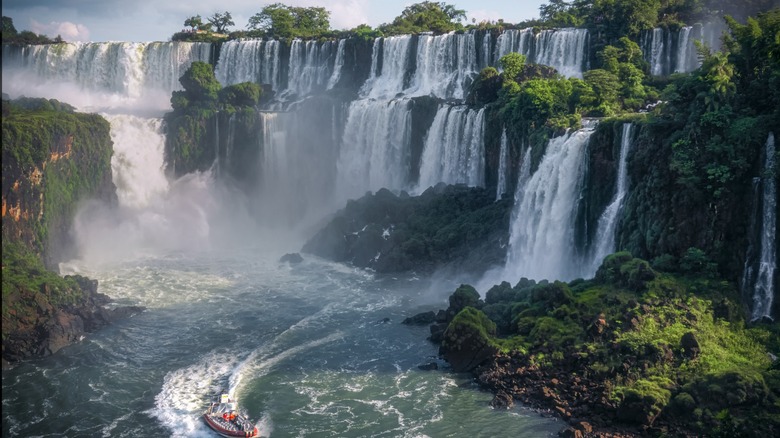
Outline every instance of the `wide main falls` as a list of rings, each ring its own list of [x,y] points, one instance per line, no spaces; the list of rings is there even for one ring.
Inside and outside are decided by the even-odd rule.
[[[489,408],[492,395],[477,389],[468,376],[418,369],[419,365],[436,360],[437,348],[426,340],[428,329],[399,324],[405,317],[442,306],[457,285],[411,275],[389,277],[308,256],[298,266],[278,262],[281,255],[300,250],[305,234],[258,222],[257,202],[221,183],[214,169],[173,179],[163,173],[163,129],[160,117],[176,84],[168,80],[192,62],[210,56],[200,45],[161,46],[71,47],[74,62],[109,50],[133,68],[122,72],[96,68],[90,77],[57,77],[42,64],[21,66],[24,76],[4,70],[3,86],[14,92],[70,100],[82,110],[99,111],[110,121],[114,148],[112,171],[119,201],[117,208],[89,203],[79,212],[74,229],[81,256],[60,264],[62,274],[77,273],[99,280],[99,291],[110,296],[117,305],[143,305],[147,310],[102,330],[48,358],[20,364],[3,372],[3,436],[214,436],[200,417],[213,397],[223,391],[231,392],[264,434],[276,437],[372,436],[377,437],[500,436],[512,431],[513,436],[553,436],[562,424],[519,406],[505,412]],[[304,141],[285,128],[304,113],[265,113],[260,117],[265,142],[277,148],[262,155],[257,169],[278,170],[276,199],[282,204],[297,192],[289,173]],[[307,63],[319,55],[328,68],[300,65],[301,82],[293,83],[279,75],[290,68],[275,64],[233,72],[217,69],[218,76],[234,75],[232,81],[257,76],[289,85],[291,94],[326,88],[338,81],[339,45],[333,44],[325,53],[301,43],[299,60]],[[324,175],[334,185],[346,184],[342,170],[359,171],[348,157],[330,149],[321,152],[333,160]],[[355,147],[378,167],[407,158],[406,150],[373,152]],[[368,174],[365,185],[393,184],[406,178],[406,168],[388,168],[379,180]],[[478,133],[481,115],[454,107],[447,111]],[[358,125],[348,133],[367,145],[381,134],[360,131]],[[163,62],[162,56],[134,55],[166,49],[176,53],[177,63]],[[274,44],[255,46],[260,59],[274,59]],[[479,165],[466,173],[469,183],[480,183]],[[328,142],[344,141],[343,128],[334,128]],[[374,110],[365,102],[357,103],[352,115]],[[378,105],[389,111],[403,109],[404,101]],[[150,88],[168,95],[150,102]],[[104,57],[91,60],[109,67],[112,61]],[[223,47],[226,58],[240,47]],[[130,88],[120,77],[137,79]],[[229,133],[230,123],[219,126],[220,132]],[[474,143],[463,139],[464,152]],[[217,144],[218,151],[228,149],[230,144]]]

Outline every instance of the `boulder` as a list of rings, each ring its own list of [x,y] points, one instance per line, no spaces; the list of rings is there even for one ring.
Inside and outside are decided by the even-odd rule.
[[[681,338],[680,344],[683,350],[685,356],[690,359],[694,359],[699,356],[700,350],[700,346],[696,337],[693,332],[686,332]]]
[[[302,262],[303,260],[302,256],[298,253],[287,253],[280,258],[279,261],[281,263],[297,264]]]
[[[450,364],[454,372],[467,372],[472,370],[497,354],[499,350],[491,338],[495,333],[495,324],[482,312],[471,307],[465,307],[453,320],[446,329],[439,352]]]

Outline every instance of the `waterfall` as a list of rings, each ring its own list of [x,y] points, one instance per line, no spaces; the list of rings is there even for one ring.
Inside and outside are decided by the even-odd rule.
[[[534,62],[554,67],[564,76],[582,78],[588,35],[587,29],[565,28],[559,29],[544,30],[537,35]]]
[[[503,31],[497,38],[495,50],[494,63],[498,64],[498,60],[505,55],[511,52],[516,52],[525,55],[528,59],[528,61],[532,61],[534,55],[535,37],[532,28],[516,30],[515,29]]]
[[[502,132],[499,157],[498,176],[496,196],[496,200],[500,200],[502,196],[507,190],[507,174],[508,168],[507,164],[508,158],[508,143],[506,131],[505,127]]]
[[[645,59],[650,65],[650,74],[657,76],[667,75],[673,72],[687,73],[693,71],[701,65],[694,42],[696,40],[700,41],[708,46],[713,52],[721,49],[721,35],[727,27],[722,19],[692,26],[683,27],[675,34],[664,28],[655,28],[649,31],[644,31],[641,40],[641,46]]]
[[[101,108],[123,106],[129,103],[132,107],[160,105],[169,108],[170,92],[181,89],[178,79],[193,61],[209,61],[212,46],[207,43],[170,42],[142,43],[110,42],[106,43],[68,43],[26,46],[20,51],[3,51],[3,65],[13,67],[3,70],[4,91],[12,94],[19,91],[28,96],[53,97],[80,107],[96,107]]]
[[[587,143],[594,129],[587,128],[551,139],[539,167],[523,186],[518,188],[519,195],[515,204],[510,232],[510,247],[503,277],[514,283],[522,277],[555,280],[570,280],[582,275],[582,269],[575,256],[574,227],[579,194],[583,178]]]
[[[256,40],[236,40],[222,43],[219,59],[215,68],[215,74],[220,83],[224,86],[245,82],[252,82],[262,84],[270,84],[274,91],[279,92],[280,60],[280,45],[278,41],[272,40],[268,41]]]
[[[650,31],[644,32],[642,38],[642,45],[646,60],[650,65],[650,74],[657,76],[666,75],[665,66],[665,56],[668,55],[667,51],[667,47],[665,43],[665,33],[663,28],[655,28]]]
[[[163,153],[165,140],[162,130],[162,119],[154,118],[143,118],[127,115],[100,114],[110,122],[110,135],[114,146],[111,161],[112,179],[116,187],[116,192],[120,206],[132,208],[144,208],[155,198],[168,191],[169,185],[164,173]]]
[[[679,30],[676,62],[674,72],[689,72],[697,68],[698,60],[693,40],[691,37],[691,32],[693,28],[690,26],[685,26]]]
[[[565,28],[544,30],[535,35],[532,28],[517,30],[506,30],[498,37],[495,52],[495,64],[503,56],[511,52],[516,52],[526,56],[528,62],[547,65],[553,67],[563,76],[582,78],[583,69],[587,54],[588,29]]]
[[[451,184],[462,183],[471,186],[480,186],[484,184],[484,109],[474,110],[462,105],[456,106],[441,104],[426,137],[420,165],[420,176],[418,188],[421,191],[440,182]]]
[[[482,39],[482,43],[480,55],[480,58],[478,62],[478,69],[480,70],[491,65],[492,64],[491,55],[492,34],[486,31],[483,35]]]
[[[751,261],[750,250],[746,261],[743,284],[743,288],[750,294],[752,292],[752,303],[751,320],[757,320],[764,317],[771,318],[771,314],[774,297],[774,293],[777,245],[776,239],[777,209],[777,198],[775,174],[776,170],[776,154],[774,134],[770,133],[766,141],[765,152],[764,175],[757,181],[760,186],[760,223],[754,219],[754,226],[760,225],[760,237],[757,243],[760,247],[760,251],[757,263]]]
[[[343,67],[345,56],[345,39],[341,39],[338,44],[336,56],[332,74],[329,80],[327,85],[327,89],[329,90],[335,87],[338,83],[341,77],[341,72]]]
[[[622,208],[624,199],[627,193],[627,157],[631,147],[632,139],[633,123],[624,123],[622,129],[622,135],[615,193],[609,205],[607,206],[599,219],[594,244],[594,248],[591,259],[591,271],[589,275],[594,274],[606,256],[616,250],[615,243],[619,214]]]
[[[430,35],[419,35],[418,42],[415,73],[410,88],[404,92],[414,95],[433,95],[437,97],[462,99],[466,89],[472,79],[478,72],[477,58],[475,38],[473,32],[459,34],[451,33],[436,36]]]
[[[406,35],[383,38],[377,38],[373,46],[371,74],[361,90],[361,96],[373,98],[391,98],[404,89],[404,79],[410,54],[412,36]],[[381,69],[379,55],[381,51]]]
[[[318,90],[325,88],[332,74],[333,46],[337,44],[332,41],[319,42],[311,40],[305,41],[294,39],[291,43],[288,74],[288,84],[287,91],[302,97]]]
[[[214,151],[214,161],[212,165],[213,172],[215,176],[220,176],[220,162],[219,158],[220,142],[219,117],[219,112],[216,112],[214,117],[215,121],[215,128]]]
[[[409,181],[411,147],[410,143],[411,121],[410,101],[406,98],[388,101],[356,100],[350,105],[337,166],[339,182],[339,194],[348,198],[361,195],[368,190],[377,190],[384,187],[397,190],[405,188]]]

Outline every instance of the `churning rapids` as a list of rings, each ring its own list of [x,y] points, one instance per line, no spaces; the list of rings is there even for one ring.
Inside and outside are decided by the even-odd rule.
[[[387,277],[306,256],[303,263],[291,265],[278,262],[283,253],[298,251],[307,233],[299,231],[289,236],[260,228],[245,207],[247,201],[223,186],[208,172],[169,181],[162,172],[163,139],[158,111],[148,93],[133,89],[116,99],[106,99],[98,93],[85,94],[81,83],[70,96],[68,85],[27,84],[3,79],[13,97],[23,94],[57,98],[89,111],[99,111],[110,121],[114,150],[112,170],[119,200],[118,210],[89,204],[80,210],[75,226],[80,258],[60,264],[62,274],[77,273],[99,280],[99,291],[112,297],[117,305],[141,305],[147,310],[100,331],[50,357],[2,371],[3,436],[134,437],[181,436],[216,436],[199,418],[215,395],[230,390],[264,435],[300,437],[503,436],[553,436],[563,424],[522,407],[500,412],[489,407],[492,395],[475,388],[470,376],[418,369],[418,365],[436,360],[437,348],[426,340],[428,328],[401,325],[401,319],[422,311],[446,307],[446,299],[456,286],[455,282],[410,276]],[[156,76],[166,89],[181,70]],[[205,57],[194,44],[186,62]],[[113,107],[99,109],[93,103],[103,101]],[[151,44],[146,50],[163,50]]]
[[[121,305],[142,305],[148,310],[94,334],[50,357],[3,371],[3,436],[214,436],[199,417],[215,394],[230,390],[265,435],[306,437],[327,436],[498,436],[510,430],[517,436],[539,437],[558,431],[560,423],[529,410],[495,411],[488,406],[492,396],[475,388],[468,377],[418,369],[418,365],[435,360],[436,347],[426,340],[428,328],[400,325],[401,319],[427,309],[445,307],[446,296],[457,286],[415,277],[385,277],[307,256],[304,262],[294,266],[278,262],[280,254],[300,248],[300,238],[262,233],[237,207],[232,195],[207,173],[187,176],[170,184],[161,173],[162,141],[158,120],[125,115],[108,115],[115,147],[112,170],[121,207],[111,212],[97,204],[82,209],[75,228],[82,257],[60,265],[63,273],[78,273],[100,280],[100,290]]]

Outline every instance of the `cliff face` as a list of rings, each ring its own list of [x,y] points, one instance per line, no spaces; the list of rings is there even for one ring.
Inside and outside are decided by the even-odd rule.
[[[76,114],[66,105],[42,99],[24,99],[13,103],[3,100],[2,143],[2,354],[3,364],[31,357],[49,355],[91,331],[105,325],[118,313],[126,313],[127,309],[110,312],[100,306],[108,302],[108,297],[97,292],[97,282],[80,276],[62,277],[46,269],[71,255],[72,241],[69,231],[80,201],[96,198],[111,202],[115,199],[115,189],[111,179],[110,163],[112,148],[108,122],[96,114]]]
[[[95,114],[79,114],[57,109],[47,101],[27,102],[29,109],[3,102],[2,143],[2,236],[4,241],[19,242],[31,251],[41,255],[46,265],[51,267],[68,256],[68,248],[72,247],[69,231],[72,220],[80,201],[93,198],[115,201],[115,188],[112,181],[110,164],[112,149],[108,121]]]

